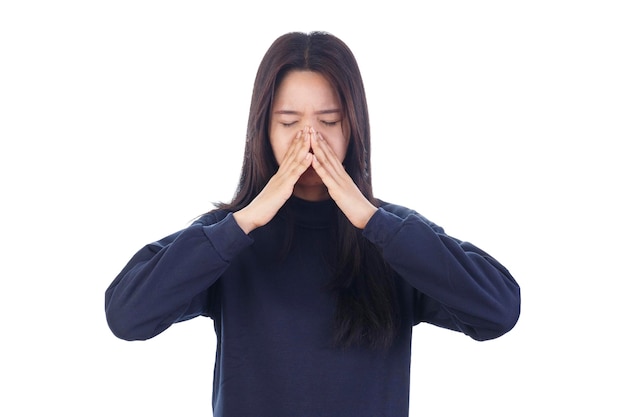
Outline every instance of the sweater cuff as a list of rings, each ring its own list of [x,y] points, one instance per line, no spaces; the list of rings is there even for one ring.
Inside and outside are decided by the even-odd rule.
[[[397,232],[401,228],[403,219],[387,211],[382,208],[378,208],[363,230],[363,236],[376,245],[383,248]]]
[[[253,243],[253,239],[244,233],[233,217],[232,213],[229,213],[224,219],[217,223],[203,227],[204,232],[216,251],[223,260],[229,262],[243,249]]]

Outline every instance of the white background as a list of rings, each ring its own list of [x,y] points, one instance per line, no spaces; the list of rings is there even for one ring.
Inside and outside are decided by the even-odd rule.
[[[509,268],[522,287],[522,315],[515,330],[497,340],[480,343],[456,333],[424,325],[414,329],[411,416],[624,415],[624,277],[624,144],[626,137],[626,15],[620,1],[450,1],[361,3],[333,1],[294,2],[106,1],[15,1],[0,2],[0,75],[1,287],[2,349],[0,372],[3,388],[0,415],[141,416],[210,415],[215,337],[210,319],[201,318],[176,325],[150,342],[126,342],[116,339],[106,327],[103,292],[132,255],[144,245],[186,226],[215,201],[231,199],[238,179],[252,84],[259,61],[274,38],[288,31],[326,30],[344,39],[359,60],[368,95],[373,136],[373,174],[376,196],[416,209],[455,236],[485,249]]]

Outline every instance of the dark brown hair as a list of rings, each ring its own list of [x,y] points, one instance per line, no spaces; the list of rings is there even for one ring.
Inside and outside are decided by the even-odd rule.
[[[364,196],[377,207],[380,203],[373,197],[370,169],[370,128],[366,97],[361,75],[355,57],[345,43],[333,35],[322,32],[307,33],[288,33],[275,40],[261,61],[254,84],[249,115],[243,164],[239,183],[233,199],[230,203],[217,204],[219,209],[236,211],[246,206],[258,195],[279,168],[272,151],[269,139],[269,121],[274,94],[283,77],[291,70],[309,70],[323,75],[339,94],[345,117],[349,125],[350,136],[344,167]],[[377,249],[346,218],[338,209],[335,229],[337,248],[337,257],[335,261],[335,277],[331,287],[337,297],[337,304],[334,334],[336,343],[341,346],[364,345],[375,347],[388,347],[394,340],[396,321],[396,300],[392,275]]]

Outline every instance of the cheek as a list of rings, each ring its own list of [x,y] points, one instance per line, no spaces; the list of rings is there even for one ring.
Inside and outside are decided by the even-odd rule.
[[[279,166],[282,162],[289,145],[289,141],[285,138],[278,134],[274,132],[270,132],[270,144],[275,158]]]
[[[336,155],[338,159],[342,162],[344,161],[347,152],[348,144],[348,140],[341,134],[339,134],[326,139],[333,151]]]

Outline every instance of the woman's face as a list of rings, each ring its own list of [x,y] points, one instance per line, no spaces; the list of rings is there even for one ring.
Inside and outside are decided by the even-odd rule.
[[[340,161],[345,159],[350,134],[338,94],[324,76],[316,72],[300,70],[295,70],[286,74],[276,91],[270,118],[270,142],[275,158],[280,165],[289,146],[298,132],[308,126],[318,131],[330,146]],[[311,166],[300,178],[298,185],[323,186],[321,180]]]

